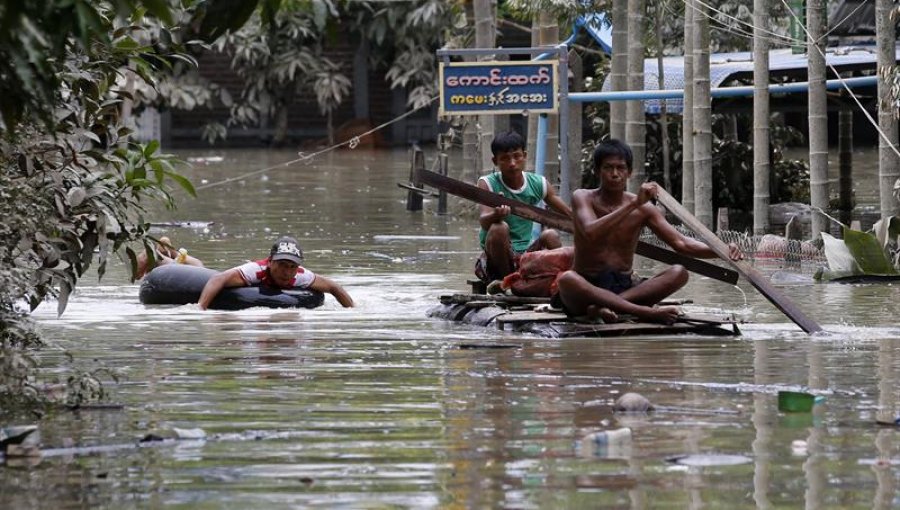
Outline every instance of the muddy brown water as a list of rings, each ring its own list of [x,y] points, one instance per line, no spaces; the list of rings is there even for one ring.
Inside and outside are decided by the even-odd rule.
[[[478,249],[476,221],[433,215],[436,201],[426,200],[426,212],[405,212],[405,191],[395,185],[409,174],[406,151],[352,151],[328,154],[307,165],[298,164],[202,191],[196,200],[182,199],[178,210],[153,213],[153,221],[215,222],[207,227],[160,229],[212,268],[224,269],[265,255],[273,237],[293,233],[304,247],[307,266],[342,283],[360,306],[346,311],[330,295],[321,309],[293,311],[258,309],[235,312],[202,312],[195,307],[144,307],[120,262],[98,283],[94,275],[82,281],[62,318],[50,302],[34,313],[45,335],[87,367],[92,360],[117,372],[121,382],[110,385],[112,399],[125,409],[56,413],[39,421],[45,447],[132,443],[152,430],[201,428],[208,438],[92,455],[50,456],[34,466],[0,466],[0,508],[170,507],[179,508],[398,508],[603,508],[728,507],[887,508],[898,505],[898,430],[876,426],[876,418],[897,416],[900,337],[897,285],[791,285],[780,288],[829,332],[810,339],[743,281],[738,288],[695,277],[679,296],[695,299],[689,310],[728,310],[749,321],[738,338],[671,337],[550,340],[431,320],[424,315],[442,293],[463,291]],[[225,156],[221,163],[195,166],[188,174],[198,186],[295,158],[296,153],[263,151],[194,152],[180,156]],[[656,404],[683,409],[641,416],[613,416],[612,403],[626,391],[640,392]],[[778,390],[808,390],[826,397],[811,413],[780,413],[776,406]],[[582,438],[595,431],[631,427],[630,443],[587,448]],[[517,345],[506,349],[458,349],[459,343],[474,341]],[[47,363],[64,358],[60,349],[45,352]],[[642,261],[643,272],[658,267]]]

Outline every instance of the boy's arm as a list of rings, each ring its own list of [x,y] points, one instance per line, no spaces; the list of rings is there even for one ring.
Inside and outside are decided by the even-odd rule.
[[[571,218],[573,211],[562,199],[556,192],[553,186],[547,185],[547,194],[544,200],[552,209],[565,215]]]
[[[210,278],[205,285],[198,302],[199,308],[205,311],[222,289],[226,288],[247,286],[240,272],[237,268],[233,268],[217,274]]]
[[[481,227],[485,230],[489,230],[492,224],[502,222],[504,218],[510,214],[510,210],[509,206],[504,206],[492,207],[481,204],[479,206],[480,213],[479,222]],[[476,185],[480,188],[492,192],[484,179],[479,179]]]
[[[349,294],[344,290],[342,286],[326,277],[317,274],[314,281],[309,287],[310,289],[321,292],[326,292],[334,296],[337,301],[344,307],[354,307],[355,305],[353,300]]]

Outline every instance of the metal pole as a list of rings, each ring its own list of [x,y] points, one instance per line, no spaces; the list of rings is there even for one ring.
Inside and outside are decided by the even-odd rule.
[[[593,92],[573,93],[569,95],[569,101],[584,102],[623,101],[637,99],[658,99],[683,98],[684,91],[680,89],[671,89],[667,90],[626,91],[612,92]],[[832,90],[843,89],[844,85],[850,88],[875,86],[877,82],[877,76],[868,76],[854,78],[827,80],[825,89]],[[711,96],[715,98],[752,96],[754,86],[741,86],[739,87],[723,87],[711,89]],[[775,94],[805,92],[808,90],[808,82],[797,82],[785,84],[774,84],[769,87],[770,94]]]
[[[568,49],[566,44],[561,44],[556,48],[559,52],[559,71],[561,91],[560,91],[559,114],[559,135],[560,195],[564,202],[569,202],[571,194],[570,179],[568,166],[569,162],[568,155],[568,138],[569,106],[568,95],[569,91],[568,80]]]

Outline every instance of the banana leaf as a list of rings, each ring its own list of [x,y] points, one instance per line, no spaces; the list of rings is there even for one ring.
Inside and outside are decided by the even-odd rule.
[[[843,240],[836,238],[825,232],[821,233],[823,241],[823,249],[828,265],[828,271],[834,273],[845,275],[861,274],[863,272]]]
[[[828,269],[815,274],[816,279],[821,281],[848,280],[855,276],[887,277],[900,276],[875,235],[871,233],[863,232],[843,227],[844,240],[838,239],[824,232],[821,233],[824,243],[823,249],[828,263]],[[878,277],[874,281],[880,281]]]
[[[867,274],[894,275],[899,274],[876,236],[872,234],[851,229],[846,227],[843,229],[844,241],[862,271]]]
[[[873,225],[873,232],[882,246],[886,248],[893,243],[895,246],[900,235],[900,218],[895,216],[891,216],[880,220]]]

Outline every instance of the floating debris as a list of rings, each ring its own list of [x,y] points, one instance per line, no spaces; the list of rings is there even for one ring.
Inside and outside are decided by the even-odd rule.
[[[625,393],[617,399],[614,406],[614,411],[618,413],[645,413],[654,410],[653,404],[644,396],[633,392]]]
[[[208,164],[220,163],[224,161],[224,156],[208,156],[206,157],[188,157],[187,159],[188,163],[210,165]]]
[[[742,455],[720,454],[691,454],[679,456],[671,457],[665,459],[669,462],[687,466],[698,467],[725,466],[746,464],[752,462],[752,458]]]
[[[632,436],[632,429],[625,427],[617,429],[607,430],[593,432],[585,435],[577,445],[577,449],[582,457],[621,458],[628,458],[631,456]]]
[[[421,241],[449,241],[460,240],[459,236],[422,235],[374,235],[373,240],[377,242],[406,241],[414,240]]]
[[[778,391],[778,410],[784,412],[810,412],[815,404],[824,401],[824,396],[816,396],[806,392],[786,391]]]
[[[156,228],[179,228],[202,229],[208,228],[216,222],[211,221],[184,221],[180,222],[164,222],[150,223],[150,226]]]

